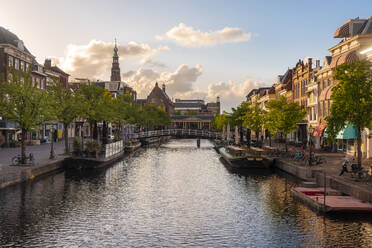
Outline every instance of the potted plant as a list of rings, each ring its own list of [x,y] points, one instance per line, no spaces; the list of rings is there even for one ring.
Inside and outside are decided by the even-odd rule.
[[[91,157],[97,157],[97,152],[98,152],[100,148],[100,143],[99,145],[98,141],[94,140],[88,140],[86,143],[87,149]]]

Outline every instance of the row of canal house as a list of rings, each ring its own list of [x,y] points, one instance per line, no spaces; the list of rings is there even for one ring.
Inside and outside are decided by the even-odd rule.
[[[330,114],[332,89],[338,82],[332,79],[336,66],[346,63],[358,60],[365,59],[372,61],[372,16],[365,19],[350,19],[340,26],[335,32],[333,37],[341,40],[337,44],[328,49],[330,55],[324,57],[322,65],[319,60],[309,58],[298,61],[293,68],[289,68],[283,75],[279,75],[275,84],[271,87],[265,87],[252,90],[247,96],[247,101],[260,103],[261,108],[265,109],[266,102],[285,96],[289,102],[295,102],[307,110],[307,115],[298,125],[297,131],[288,135],[287,139],[292,142],[306,144],[311,136],[316,149],[319,149],[330,145],[326,142],[327,135],[327,123],[325,118]],[[337,142],[335,149],[354,155],[356,148],[356,131],[353,126],[349,125],[336,136]],[[368,158],[372,157],[372,138],[369,138],[372,133],[368,128],[362,131],[362,152],[364,157]],[[269,134],[266,132],[262,132],[265,138]]]
[[[20,76],[22,81],[22,72],[30,72],[33,84],[40,90],[45,90],[48,84],[56,80],[61,81],[67,88],[69,75],[56,66],[53,66],[50,59],[45,60],[44,64],[38,63],[35,56],[31,53],[20,39],[13,33],[5,28],[0,27],[0,82],[12,82],[12,70]],[[17,140],[20,134],[16,127],[16,123],[9,121],[5,118],[0,116],[0,146],[8,146],[12,141]],[[27,139],[29,143],[39,143],[41,137],[49,136],[53,128],[58,128],[59,136],[62,137],[62,126],[57,123],[50,123],[42,126],[40,132],[30,133],[27,134]]]

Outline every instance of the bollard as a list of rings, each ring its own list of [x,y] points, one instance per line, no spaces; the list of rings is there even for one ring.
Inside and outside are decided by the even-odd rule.
[[[198,138],[197,141],[197,147],[200,148],[200,138]]]

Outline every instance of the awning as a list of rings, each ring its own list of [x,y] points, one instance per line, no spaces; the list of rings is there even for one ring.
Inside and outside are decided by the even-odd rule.
[[[357,135],[357,132],[353,125],[348,125],[348,126],[340,131],[336,136],[336,139],[355,139]],[[323,137],[328,137],[328,134],[326,133],[327,129],[326,128],[323,134]]]
[[[330,99],[331,93],[332,93],[331,89],[336,85],[332,84],[328,86],[322,90],[320,95],[319,97],[319,101],[331,100]]]
[[[327,125],[326,123],[322,124],[321,124],[315,128],[313,135],[313,136],[322,137],[323,135],[324,130],[326,129]]]
[[[337,65],[338,60],[340,59],[341,55],[333,57],[332,58],[330,66],[331,68],[335,68]]]
[[[341,65],[345,63],[350,63],[359,60],[358,56],[355,51],[349,51],[351,52],[344,53],[344,54],[333,57],[330,65],[331,68],[335,68],[337,66]]]

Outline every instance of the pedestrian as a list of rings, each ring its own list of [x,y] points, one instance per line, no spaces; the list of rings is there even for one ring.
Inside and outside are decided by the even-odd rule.
[[[347,165],[349,162],[347,159],[345,159],[342,165],[342,169],[339,175],[340,176],[341,176],[345,173],[343,172],[348,172]]]

